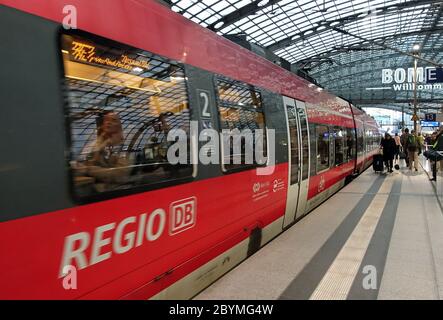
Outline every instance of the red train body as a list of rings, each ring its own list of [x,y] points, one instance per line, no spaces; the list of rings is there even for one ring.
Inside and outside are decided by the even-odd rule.
[[[0,157],[1,210],[0,235],[0,299],[114,299],[189,298],[196,294],[333,194],[353,176],[369,166],[378,147],[379,133],[375,121],[360,110],[339,98],[153,2],[132,0],[63,1],[17,0],[0,0],[1,29],[12,28],[11,38],[21,35],[22,45],[10,38],[5,30],[1,35],[2,41],[14,54],[0,55],[2,67],[7,64],[24,65],[35,55],[27,41],[34,34],[41,46],[33,49],[43,51],[41,59],[32,62],[36,69],[23,69],[24,74],[2,73],[0,80],[4,88],[25,88],[23,92],[8,91],[0,94],[2,101],[20,101],[22,94],[29,109],[48,108],[48,114],[55,113],[54,119],[35,119],[34,128],[18,141],[14,141],[15,133],[7,128],[0,129],[6,146],[21,144],[42,128],[61,136],[60,140],[49,142],[45,150],[28,145],[21,146],[32,150],[28,154],[50,153],[55,165],[46,164],[57,179],[41,177],[37,171],[46,169],[30,164],[14,167],[13,157]],[[253,86],[262,92],[267,121],[286,119],[286,123],[273,124],[285,142],[278,146],[277,164],[271,175],[257,175],[255,168],[228,173],[219,169],[203,169],[201,164],[192,178],[165,186],[160,186],[86,202],[78,202],[72,196],[71,175],[64,151],[70,146],[62,139],[70,133],[63,121],[63,88],[58,84],[64,68],[56,36],[64,17],[63,9],[66,4],[77,8],[78,28],[91,34],[171,59],[185,65],[191,111],[199,109],[193,97],[195,90],[217,91],[211,83],[199,88],[199,74],[210,78],[218,75]],[[46,70],[51,87],[41,96],[32,97],[29,78]],[[77,289],[64,289],[63,267],[69,263],[77,268]],[[7,114],[5,121],[18,123],[19,111],[5,111],[6,108],[21,109],[20,105],[2,105],[2,113]],[[290,108],[300,111],[293,129],[299,132],[297,140],[290,129]],[[297,183],[291,183],[291,172],[296,166],[299,173]],[[48,105],[59,102],[61,110],[53,111]],[[51,188],[59,189],[65,200],[61,201]],[[218,122],[220,116],[214,113],[209,121]],[[303,109],[308,117],[303,130]],[[58,97],[52,102],[44,103],[47,97]],[[36,177],[30,178],[26,170],[31,170]],[[40,204],[33,206],[29,195]],[[27,128],[32,128],[32,121],[26,120]],[[39,32],[36,28],[48,29],[47,33]],[[299,199],[292,204],[292,193]],[[44,42],[55,43],[48,49]],[[216,108],[217,97],[211,103]]]

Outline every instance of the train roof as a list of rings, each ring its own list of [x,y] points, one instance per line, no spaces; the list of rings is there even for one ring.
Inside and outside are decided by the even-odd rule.
[[[153,1],[127,0],[56,0],[44,2],[37,0],[0,0],[2,4],[61,23],[64,17],[63,11],[64,5],[73,5],[77,10],[78,28],[107,38],[162,55],[174,60],[192,65],[215,73],[220,74],[296,99],[349,116],[352,115],[349,102],[282,68],[238,45],[195,23],[172,11],[168,8]],[[144,36],[147,32],[151,32],[150,37]]]

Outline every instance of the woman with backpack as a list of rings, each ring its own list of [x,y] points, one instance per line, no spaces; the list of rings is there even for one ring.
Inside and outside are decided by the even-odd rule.
[[[418,171],[418,156],[420,152],[421,154],[421,148],[418,137],[416,135],[415,129],[410,132],[412,133],[407,136],[405,144],[405,149],[408,153],[409,165],[409,169],[412,170],[412,163],[414,163],[415,171]]]

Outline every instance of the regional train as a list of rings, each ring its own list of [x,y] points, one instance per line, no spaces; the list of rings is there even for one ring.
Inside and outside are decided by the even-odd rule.
[[[192,297],[295,223],[369,166],[379,146],[380,134],[376,122],[361,110],[344,100],[175,13],[154,1],[126,0],[0,0],[0,63],[1,105],[0,132],[2,151],[0,155],[0,299],[186,299]],[[264,163],[240,161],[236,164],[222,155],[220,162],[187,161],[173,164],[166,157],[172,142],[166,138],[173,128],[187,134],[186,161],[201,154],[211,157],[220,153],[221,143],[210,146],[200,136],[206,128],[217,132],[234,128],[264,131],[267,138],[264,152],[268,152],[271,129],[273,133],[275,159]]]

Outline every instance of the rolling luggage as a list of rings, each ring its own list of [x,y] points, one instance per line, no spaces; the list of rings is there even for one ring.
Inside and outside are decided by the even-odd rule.
[[[380,172],[381,174],[384,170],[384,166],[383,155],[379,154],[375,155],[374,154],[373,161],[373,168],[375,172]]]

